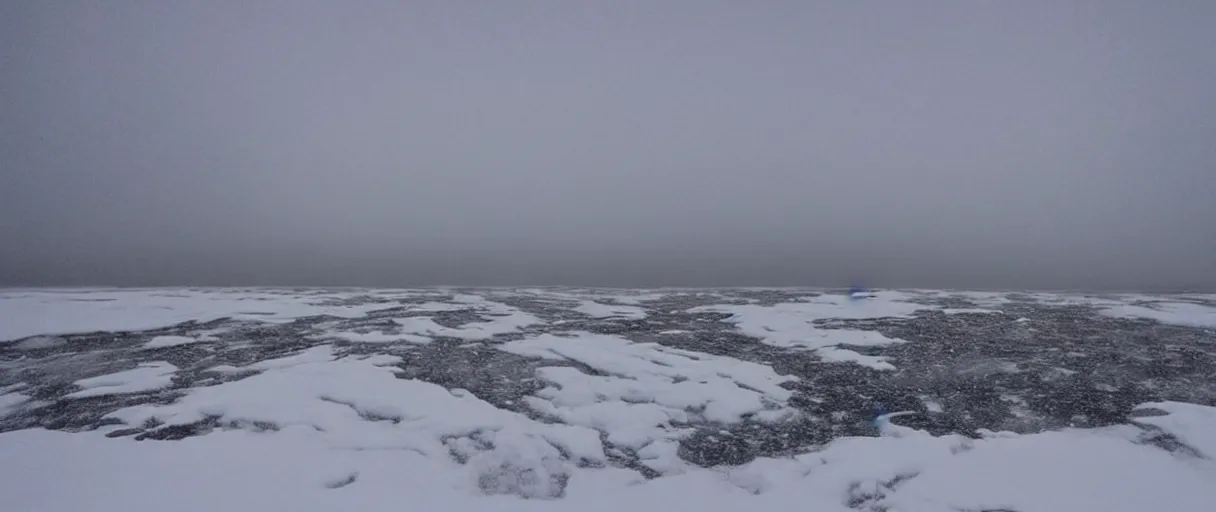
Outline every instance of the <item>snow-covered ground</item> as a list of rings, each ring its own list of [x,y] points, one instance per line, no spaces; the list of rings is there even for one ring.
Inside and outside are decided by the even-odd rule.
[[[4,511],[261,510],[665,510],[679,507],[700,511],[766,508],[833,511],[1094,511],[1207,510],[1216,497],[1216,296],[1101,296],[882,290],[860,298],[808,290],[276,290],[96,290],[19,290],[0,293],[0,504]]]

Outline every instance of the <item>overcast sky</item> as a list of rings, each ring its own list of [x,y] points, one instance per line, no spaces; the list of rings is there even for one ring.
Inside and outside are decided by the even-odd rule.
[[[1214,288],[1216,279],[1216,1],[823,2],[615,1],[108,1],[0,2],[0,285],[257,285],[588,284],[622,286],[713,285],[844,285],[857,278],[876,286],[1011,288]]]

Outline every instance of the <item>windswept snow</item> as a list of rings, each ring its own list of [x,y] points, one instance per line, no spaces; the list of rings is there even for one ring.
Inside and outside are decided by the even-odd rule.
[[[136,393],[154,390],[169,386],[172,382],[172,378],[178,368],[170,363],[162,361],[142,363],[134,369],[78,380],[73,383],[82,389],[67,395],[68,398],[81,398],[117,394]]]

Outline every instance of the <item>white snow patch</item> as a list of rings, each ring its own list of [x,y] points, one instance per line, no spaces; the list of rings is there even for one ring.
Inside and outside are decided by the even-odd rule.
[[[171,326],[191,320],[205,322],[227,317],[264,322],[288,322],[301,317],[327,315],[350,318],[362,317],[371,311],[391,306],[381,303],[350,304],[346,302],[360,294],[349,292],[303,292],[269,289],[220,289],[198,290],[176,289],[99,289],[95,290],[49,290],[0,292],[0,316],[6,320],[0,324],[0,341],[41,334],[65,334],[104,331],[137,331]]]
[[[393,319],[405,332],[427,337],[451,337],[469,340],[482,340],[489,339],[497,335],[511,333],[532,325],[542,323],[539,318],[502,303],[491,301],[477,295],[464,294],[453,297],[453,301],[463,305],[459,309],[474,309],[477,314],[488,320],[467,323],[455,328],[442,326],[427,316],[413,316]]]
[[[330,361],[334,359],[333,347],[329,345],[321,345],[319,346],[311,347],[298,353],[280,358],[260,361],[247,366],[244,368],[254,370],[266,370],[290,368],[296,366]]]
[[[20,410],[23,406],[29,402],[30,397],[22,393],[10,392],[0,394],[0,418],[7,416]]]
[[[69,398],[81,398],[107,395],[136,393],[158,389],[171,385],[173,375],[179,369],[170,363],[162,361],[141,363],[134,369],[78,380],[73,383],[83,389],[66,395]]]
[[[1155,426],[1177,437],[1183,442],[1195,449],[1209,459],[1216,459],[1216,408],[1180,402],[1156,402],[1143,404],[1137,408],[1155,408],[1167,412],[1165,416],[1135,418],[1136,422]]]
[[[927,411],[933,413],[939,413],[943,412],[944,408],[942,404],[936,400],[926,396],[922,396],[921,399],[922,402],[925,406]]]
[[[535,316],[526,313],[516,312],[504,316],[494,317],[489,321],[468,323],[456,328],[442,326],[428,317],[419,316],[393,319],[394,322],[401,326],[403,331],[423,336],[450,337],[468,340],[482,340],[489,339],[497,335],[515,332],[524,327],[541,322]]]
[[[574,308],[574,311],[596,318],[611,318],[642,319],[646,317],[646,312],[642,307],[628,305],[606,304],[594,301],[585,300],[579,306]]]
[[[14,348],[22,350],[32,350],[58,347],[68,344],[65,339],[55,336],[35,336],[23,340],[14,344]]]
[[[804,302],[779,303],[772,306],[744,305],[716,305],[693,308],[693,312],[702,311],[720,312],[732,314],[724,321],[735,324],[746,335],[759,338],[766,344],[783,347],[819,348],[844,343],[859,345],[880,345],[898,341],[871,331],[860,331],[836,329],[819,329],[812,323],[817,320],[838,319],[865,319],[891,317],[905,318],[922,309],[931,309],[926,306],[892,300],[883,300],[879,297],[855,301],[844,295],[825,295],[811,298]]]
[[[395,334],[382,331],[358,332],[350,332],[341,331],[324,333],[324,336],[333,337],[354,343],[390,343],[403,342],[415,344],[428,344],[432,342],[431,338],[415,334],[403,333]]]
[[[942,310],[942,312],[948,315],[957,314],[1000,314],[1002,311],[997,310],[978,308],[947,308]]]
[[[1181,302],[1157,302],[1147,306],[1137,305],[1120,305],[1104,308],[1101,313],[1109,316],[1151,319],[1162,323],[1169,324],[1196,327],[1216,327],[1216,308],[1197,304]]]
[[[896,370],[895,366],[887,362],[887,358],[882,356],[872,356],[864,355],[854,351],[833,347],[824,347],[815,352],[820,359],[827,362],[849,362],[872,368],[876,370]]]
[[[157,336],[153,338],[148,342],[144,344],[144,348],[161,348],[191,344],[200,341],[199,339],[186,336],[179,336],[166,335],[162,336]]]
[[[644,293],[617,295],[611,296],[612,300],[621,304],[638,305],[650,302],[661,300],[677,295],[681,295],[681,293],[673,292],[663,293]]]
[[[898,292],[884,291],[872,293],[867,299],[853,299],[844,295],[824,295],[807,298],[803,301],[776,304],[772,306],[746,305],[715,305],[692,308],[693,312],[706,311],[728,313],[732,315],[723,321],[734,324],[742,334],[760,339],[763,343],[780,347],[801,348],[825,352],[818,355],[828,360],[845,360],[892,370],[891,364],[865,357],[854,357],[838,352],[820,350],[839,345],[878,346],[904,342],[904,340],[889,338],[878,332],[848,329],[831,329],[815,326],[814,321],[833,319],[865,319],[891,317],[905,318],[920,310],[933,308],[902,301],[909,295]]]
[[[202,370],[205,372],[218,373],[228,375],[238,374],[257,370],[237,367],[230,365],[218,365]]]
[[[419,304],[411,304],[406,307],[406,310],[412,312],[434,312],[457,311],[471,308],[467,303],[460,303],[438,302],[432,301]]]

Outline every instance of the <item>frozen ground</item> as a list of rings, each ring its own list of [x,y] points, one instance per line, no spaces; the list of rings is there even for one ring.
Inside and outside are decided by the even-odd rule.
[[[722,511],[764,507],[832,511],[1098,511],[1207,510],[1216,496],[1216,295],[1167,296],[919,291],[882,291],[856,297],[824,290],[685,290],[481,289],[368,290],[203,289],[97,290],[11,290],[0,294],[0,508],[6,511],[261,510],[670,510]]]

